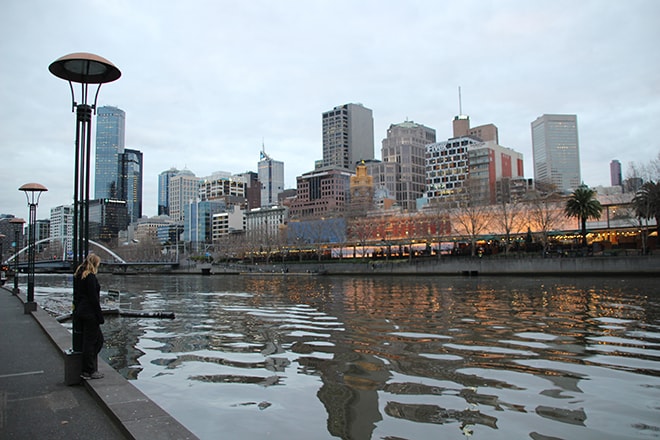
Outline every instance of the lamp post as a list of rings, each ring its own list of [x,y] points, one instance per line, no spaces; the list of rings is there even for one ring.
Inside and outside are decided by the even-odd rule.
[[[13,294],[15,295],[19,293],[18,283],[19,263],[19,255],[18,253],[20,249],[19,243],[20,233],[22,229],[25,222],[22,218],[13,218],[8,221],[14,225],[14,241],[13,245],[14,249],[14,281]]]
[[[28,230],[29,234],[28,243],[28,272],[27,295],[27,300],[24,306],[24,313],[28,314],[36,310],[36,304],[34,300],[34,282],[36,243],[36,209],[38,205],[41,194],[49,189],[39,183],[28,183],[21,186],[19,190],[25,193],[29,209],[29,213]]]
[[[3,234],[0,234],[0,285],[4,285],[5,280],[6,281],[4,268],[3,253],[3,248],[4,240],[7,236]]]
[[[71,93],[72,105],[72,112],[75,108],[77,114],[76,121],[74,175],[73,234],[73,267],[74,271],[89,253],[89,203],[91,159],[91,128],[92,114],[95,110],[99,92],[102,84],[111,82],[120,78],[121,74],[120,70],[105,58],[93,54],[80,52],[63,56],[50,64],[49,71],[57,77],[68,81]],[[82,333],[79,324],[75,318],[72,323],[73,331],[72,342],[73,350],[77,352],[82,351]],[[88,104],[89,84],[96,84],[97,87],[92,104]],[[76,101],[73,83],[80,83],[80,102]]]

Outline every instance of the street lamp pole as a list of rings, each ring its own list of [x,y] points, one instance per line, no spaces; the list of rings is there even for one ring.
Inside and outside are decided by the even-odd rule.
[[[42,192],[48,191],[46,187],[37,183],[29,183],[21,186],[19,190],[25,193],[29,209],[29,213],[28,230],[29,234],[28,243],[28,273],[27,296],[27,300],[24,306],[24,313],[28,314],[36,310],[36,303],[34,300],[34,281],[36,245],[36,210]]]
[[[16,295],[19,293],[18,283],[19,279],[19,253],[20,247],[19,243],[20,233],[22,229],[25,222],[22,218],[13,218],[8,221],[14,225],[14,245],[13,243],[14,251],[14,269],[13,282],[14,280],[13,294]]]
[[[97,55],[83,52],[63,56],[50,64],[49,71],[57,77],[68,81],[70,87],[72,103],[72,110],[76,110],[75,158],[74,167],[73,240],[72,246],[73,254],[73,270],[75,271],[89,253],[89,202],[90,190],[92,113],[95,112],[99,92],[102,84],[111,82],[120,78],[121,71],[106,59]],[[82,335],[80,324],[77,319],[73,319],[73,335],[72,340],[73,350],[77,352],[82,351]],[[97,87],[92,104],[88,104],[89,84],[96,84]],[[76,101],[73,83],[80,83],[80,102]]]

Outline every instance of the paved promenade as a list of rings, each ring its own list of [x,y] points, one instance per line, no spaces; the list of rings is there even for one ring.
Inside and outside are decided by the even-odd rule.
[[[71,334],[52,317],[38,307],[32,314],[23,314],[23,296],[15,296],[5,288],[0,288],[0,439],[93,439],[97,440],[134,439],[143,440],[178,439],[197,439],[193,434],[148,398],[101,359],[99,359],[99,370],[106,376],[102,379],[82,382],[78,385],[66,386],[65,381],[65,351],[71,347]]]

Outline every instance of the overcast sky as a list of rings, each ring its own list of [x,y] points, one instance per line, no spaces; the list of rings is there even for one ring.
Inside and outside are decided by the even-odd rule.
[[[530,123],[544,113],[577,114],[583,182],[591,186],[610,185],[609,162],[620,159],[625,175],[629,162],[646,163],[660,153],[660,2],[656,0],[448,1],[335,0],[225,1],[111,0],[5,0],[0,3],[0,212],[27,218],[28,210],[20,185],[36,181],[50,189],[40,200],[38,218],[48,218],[50,208],[72,202],[75,121],[67,83],[49,74],[48,65],[59,57],[74,52],[91,52],[107,58],[122,70],[122,78],[101,88],[98,105],[116,105],[126,112],[126,147],[144,152],[144,215],[157,214],[157,174],[171,167],[187,168],[202,178],[216,171],[256,171],[262,143],[270,157],[284,162],[286,187],[295,187],[295,177],[314,168],[314,161],[321,158],[321,113],[348,102],[360,103],[373,110],[376,159],[389,125],[411,120],[436,129],[438,141],[452,137],[452,118],[459,113],[458,86],[462,91],[462,113],[469,115],[473,126],[492,123],[499,127],[500,144],[524,154],[525,177],[533,177]]]

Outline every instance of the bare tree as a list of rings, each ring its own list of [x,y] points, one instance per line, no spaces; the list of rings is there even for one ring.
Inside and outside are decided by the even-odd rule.
[[[521,203],[517,200],[508,203],[503,199],[499,204],[494,207],[493,217],[493,221],[499,230],[504,231],[505,239],[505,247],[504,245],[505,254],[507,254],[511,246],[511,234],[521,232],[523,227],[525,226],[521,208]]]
[[[552,194],[538,197],[530,201],[527,207],[529,220],[531,229],[539,234],[543,247],[543,253],[547,252],[550,232],[556,229],[562,222],[564,215],[564,204],[563,200],[558,194]]]

